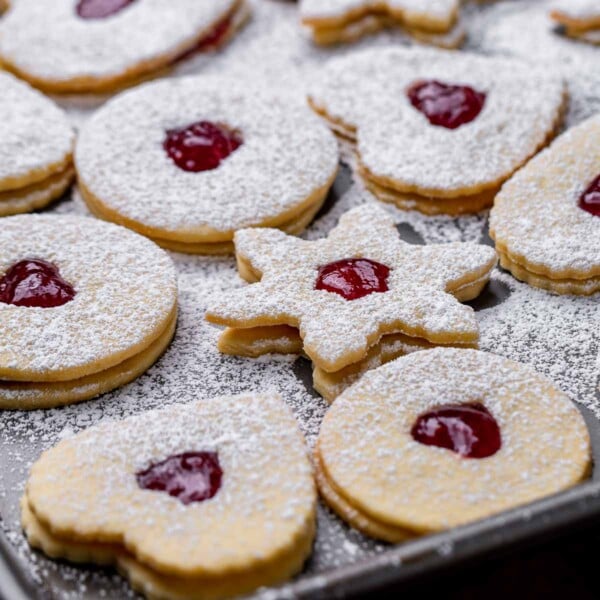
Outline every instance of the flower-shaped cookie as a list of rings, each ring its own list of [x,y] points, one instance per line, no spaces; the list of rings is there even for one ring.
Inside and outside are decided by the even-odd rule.
[[[550,381],[529,367],[492,354],[469,349],[436,348],[401,358],[366,374],[336,400],[324,418],[315,452],[318,485],[324,500],[344,519],[367,535],[394,542],[468,523],[567,489],[589,476],[591,464],[590,440],[584,420],[575,405]]]
[[[72,154],[75,136],[66,115],[46,97],[6,72],[0,72],[0,217],[40,209],[62,195],[69,186],[74,177]]]
[[[331,61],[308,90],[311,106],[328,121],[334,130],[356,142],[357,170],[369,189],[381,200],[392,202],[402,208],[415,208],[428,214],[474,212],[490,205],[501,184],[552,137],[561,120],[566,95],[564,82],[546,69],[513,59],[453,53],[428,49],[385,48],[361,51]]]
[[[310,29],[315,42],[324,45],[342,42],[352,42],[367,34],[375,32],[383,28],[401,27],[406,33],[423,42],[446,47],[457,47],[464,40],[464,28],[455,27],[459,10],[459,0],[300,0],[300,11],[302,23]]]
[[[502,266],[511,271],[515,277],[538,287],[565,294],[591,294],[600,291],[600,116],[595,116],[564,133],[547,149],[532,160],[507,182],[498,196],[490,215],[490,235],[495,239]]]
[[[293,415],[277,393],[214,398],[189,405],[180,405],[131,417],[121,422],[100,424],[62,442],[44,453],[32,468],[22,503],[22,523],[30,543],[52,556],[79,562],[115,563],[128,577],[135,588],[152,598],[213,600],[248,593],[261,586],[279,584],[300,570],[310,552],[315,532],[316,491],[304,441]]]
[[[234,240],[239,266],[255,273],[261,282],[227,293],[214,302],[205,317],[213,323],[239,328],[280,325],[297,327],[303,340],[304,350],[317,366],[327,371],[336,371],[363,358],[371,346],[387,333],[400,332],[436,343],[472,343],[478,340],[478,326],[472,309],[460,303],[453,295],[487,277],[496,263],[496,255],[492,248],[474,244],[455,243],[425,246],[413,246],[401,240],[392,219],[384,209],[372,204],[361,206],[346,213],[326,240],[305,241],[272,229],[248,229],[237,232]]]
[[[11,4],[0,25],[0,59],[5,67],[40,88],[54,92],[86,92],[109,91],[134,82],[147,75],[169,66],[196,50],[215,47],[225,42],[247,16],[244,0],[179,0],[175,2],[160,0],[20,0]]]

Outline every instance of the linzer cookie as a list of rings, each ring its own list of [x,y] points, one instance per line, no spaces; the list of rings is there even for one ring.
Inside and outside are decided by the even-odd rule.
[[[565,32],[568,36],[576,39],[594,44],[600,44],[600,4],[595,0],[564,0],[555,2],[550,16],[558,23],[563,26]]]
[[[177,313],[177,283],[175,270],[170,257],[153,243],[124,228],[83,217],[26,215],[4,218],[0,230],[0,409],[31,409],[52,407],[88,399],[130,382],[149,368],[168,346],[174,333]]]
[[[372,204],[359,207],[345,214],[326,240],[304,241],[273,229],[247,229],[237,232],[235,237],[236,253],[240,274],[245,280],[258,282],[237,290],[229,291],[210,305],[206,317],[210,322],[232,328],[225,332],[219,348],[234,353],[238,348],[254,347],[255,355],[281,349],[286,352],[302,350],[322,372],[336,373],[360,361],[372,359],[368,351],[383,340],[383,336],[398,334],[414,338],[414,345],[441,344],[474,345],[478,339],[478,328],[473,310],[458,301],[477,296],[487,281],[496,261],[496,254],[490,247],[461,243],[424,246],[413,246],[401,240],[391,218],[384,209]],[[383,351],[380,346],[373,351],[380,357]]]
[[[295,104],[264,91],[261,87],[222,78],[193,77],[147,84],[113,99],[96,113],[81,131],[76,150],[76,162],[81,192],[90,209],[99,217],[122,224],[150,237],[163,247],[188,253],[217,254],[233,252],[233,235],[237,229],[253,226],[273,226],[297,235],[309,224],[324,202],[338,169],[338,150],[335,138],[324,124],[302,103]]]
[[[476,212],[490,206],[502,183],[518,168],[551,139],[561,121],[566,99],[565,83],[545,69],[512,59],[489,57],[427,49],[386,48],[362,51],[331,61],[310,88],[309,101],[314,110],[325,118],[335,132],[354,142],[356,150],[356,169],[368,189],[379,199],[407,210],[415,209],[426,214],[459,214]]]
[[[455,48],[461,45],[465,37],[465,28],[458,22],[459,0],[423,0],[419,2],[412,0],[389,0],[381,2],[370,0],[301,0],[300,5],[301,22],[310,30],[313,39],[317,44],[324,45],[353,42],[365,36],[387,28],[398,28],[418,41],[447,48]]]
[[[311,551],[316,525],[316,492],[307,449],[294,417],[277,393],[214,398],[131,417],[121,422],[100,424],[65,440],[43,454],[32,467],[22,504],[22,524],[30,544],[55,558],[117,566],[136,589],[148,597],[169,600],[216,600],[249,593],[262,586],[281,584],[299,571]]]
[[[91,92],[112,91],[171,65],[194,51],[215,48],[225,43],[245,19],[248,11],[244,0],[179,0],[175,3],[161,0],[21,0],[13,3],[0,24],[0,60],[5,67],[44,91],[59,92]]]
[[[0,217],[43,208],[62,195],[70,185],[74,177],[72,154],[75,136],[65,114],[47,98],[6,72],[0,72]]]
[[[512,272],[515,277],[532,285],[562,294],[592,294],[600,291],[600,117],[596,116],[567,131],[546,150],[533,159],[506,184],[498,196],[490,217],[490,235],[495,239],[502,266]]]
[[[552,383],[529,367],[498,356],[470,349],[438,348],[404,357],[368,373],[336,400],[324,418],[315,451],[317,481],[323,499],[340,517],[367,535],[392,542],[440,531],[475,521],[565,490],[587,478],[591,470],[590,439],[582,416],[567,396]]]

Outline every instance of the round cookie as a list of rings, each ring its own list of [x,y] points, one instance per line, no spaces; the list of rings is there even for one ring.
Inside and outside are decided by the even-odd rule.
[[[29,542],[51,556],[78,562],[114,563],[129,578],[135,588],[152,598],[209,600],[248,593],[261,586],[281,583],[299,571],[310,553],[316,525],[316,492],[305,444],[292,413],[277,393],[214,398],[131,417],[121,422],[102,424],[65,440],[43,454],[31,470],[22,504],[22,523]]]
[[[309,103],[335,130],[354,140],[356,149],[356,171],[376,197],[404,208],[413,208],[428,214],[458,214],[476,211],[490,205],[501,184],[517,169],[552,138],[561,121],[566,99],[564,81],[542,68],[510,58],[490,57],[420,48],[391,48],[359,51],[331,61],[309,89]]]
[[[0,217],[42,208],[63,194],[73,180],[72,154],[75,136],[65,114],[48,99],[25,83],[5,72],[0,72],[0,113],[3,117],[0,121],[0,204]]]
[[[157,0],[21,0],[13,3],[0,24],[0,59],[5,67],[36,86],[50,92],[97,92],[110,91],[131,83],[150,73],[158,71],[173,64],[197,49],[212,48],[225,42],[239,24],[237,15],[246,8],[243,0],[226,0],[219,2],[208,0],[179,0],[173,3]]]
[[[175,269],[170,257],[151,242],[123,228],[84,217],[27,215],[4,218],[0,232],[0,408],[33,408],[57,405],[89,398],[130,381],[151,365],[167,346],[174,332],[177,309],[177,281]]]
[[[325,416],[316,447],[317,481],[325,501],[345,520],[368,535],[393,542],[466,524],[567,489],[589,476],[591,465],[590,439],[582,416],[570,400],[549,381],[527,366],[478,350],[438,348],[411,354],[368,373],[338,398]]]
[[[502,266],[512,272],[515,277],[538,287],[562,294],[591,294],[600,291],[600,117],[596,116],[585,121],[563,134],[547,149],[532,160],[507,182],[498,196],[490,215],[490,234],[496,242]]]
[[[338,152],[336,140],[329,130],[302,104],[295,104],[245,83],[219,78],[191,77],[143,85],[112,100],[95,114],[81,131],[76,150],[76,163],[82,195],[95,214],[127,226],[156,240],[159,244],[181,251],[215,253],[231,250],[234,231],[247,226],[273,226],[300,232],[323,203],[337,172]]]

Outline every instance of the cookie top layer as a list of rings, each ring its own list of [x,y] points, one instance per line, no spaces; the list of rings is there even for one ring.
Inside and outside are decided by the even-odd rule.
[[[552,3],[552,8],[554,12],[564,16],[568,19],[572,19],[584,21],[589,20],[594,20],[600,17],[600,6],[597,0],[554,0]]]
[[[379,0],[301,0],[300,9],[302,20],[307,23],[322,22],[335,24],[343,21],[354,14],[379,9],[383,6],[392,14],[401,18],[409,24],[418,25],[437,25],[447,23],[449,26],[456,16],[459,6],[459,0],[387,0],[383,3]]]
[[[581,208],[579,202],[582,194],[600,174],[600,116],[596,116],[569,130],[558,138],[551,146],[533,159],[506,184],[496,198],[490,217],[490,230],[499,250],[508,254],[511,259],[531,271],[554,278],[568,278],[583,279],[600,276],[600,218]]]
[[[61,442],[43,455],[32,468],[26,491],[28,501],[37,518],[55,534],[75,541],[120,543],[141,562],[164,574],[183,576],[223,576],[232,572],[260,568],[291,548],[313,525],[316,497],[311,466],[302,435],[290,410],[276,392],[262,394],[212,398],[187,405],[176,405],[160,411],[152,411],[120,421],[102,424]],[[186,504],[164,492],[140,488],[135,475],[170,457],[193,452],[216,453],[222,472],[220,487],[212,498]]]
[[[336,400],[325,417],[318,440],[318,453],[328,478],[346,500],[377,521],[418,533],[432,532],[466,523],[521,505],[562,490],[579,482],[588,474],[591,462],[589,437],[583,418],[571,401],[548,380],[526,366],[498,356],[474,350],[438,348],[409,355],[368,373]],[[499,425],[502,442],[500,450],[484,459],[465,458],[456,452],[416,441],[410,433],[418,417],[442,406],[475,403],[483,405]]]
[[[0,192],[33,184],[44,179],[67,164],[70,160],[75,136],[65,114],[47,98],[23,82],[5,72],[0,72],[0,141]]]
[[[76,165],[81,182],[91,194],[122,222],[155,236],[180,241],[219,241],[231,239],[234,230],[253,225],[278,225],[290,219],[313,202],[314,193],[330,184],[337,170],[338,152],[335,137],[303,103],[294,103],[266,92],[263,87],[228,79],[205,77],[190,77],[145,85],[117,97],[97,112],[82,130],[76,149]],[[163,149],[166,132],[203,121],[224,125],[239,133],[244,143],[215,169],[198,173],[182,171]]]
[[[168,254],[146,239],[126,229],[94,219],[71,216],[28,215],[4,218],[0,230],[0,276],[16,263],[25,259],[39,259],[49,262],[59,270],[60,275],[76,292],[74,299],[61,306],[50,308],[19,306],[0,302],[0,379],[24,381],[45,381],[70,380],[106,369],[140,352],[162,333],[175,315],[177,299],[177,280],[174,266]]]
[[[174,58],[188,49],[234,8],[237,0],[179,0],[175,2],[160,0],[136,0],[115,14],[103,19],[83,19],[77,14],[77,0],[20,0],[14,2],[0,24],[0,56],[8,63],[34,79],[53,82],[64,82],[81,78],[102,79],[120,76],[139,67],[170,56]]]
[[[363,358],[370,347],[385,333],[401,332],[438,343],[477,343],[478,327],[473,310],[456,299],[452,293],[489,275],[496,263],[496,252],[487,246],[464,243],[455,243],[421,246],[411,245],[401,240],[392,218],[384,209],[375,204],[367,204],[347,212],[327,239],[305,241],[272,229],[247,229],[237,232],[234,238],[238,260],[247,262],[260,281],[216,298],[210,305],[206,315],[209,321],[233,327],[248,327],[284,324],[299,328],[305,351],[316,365],[329,372],[336,371]],[[368,272],[364,279],[371,282],[382,267],[386,281],[380,292],[349,299],[317,283],[333,267],[331,283],[335,284],[341,274],[335,264],[349,259],[365,259],[379,264],[371,276]]]
[[[565,99],[564,82],[546,69],[508,58],[497,58],[427,49],[386,48],[361,51],[331,61],[309,89],[310,101],[317,111],[356,130],[358,152],[361,163],[375,177],[402,191],[442,197],[464,196],[497,186],[544,144],[559,122]],[[473,121],[453,130],[431,125],[426,117],[410,103],[407,92],[410,85],[423,80],[438,80],[445,83],[469,86],[487,95],[482,111]]]

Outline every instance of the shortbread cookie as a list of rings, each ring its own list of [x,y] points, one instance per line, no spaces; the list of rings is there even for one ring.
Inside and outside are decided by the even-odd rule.
[[[565,26],[568,32],[575,33],[581,33],[586,31],[600,29],[600,5],[597,0],[554,0],[551,13],[551,17],[557,22]]]
[[[206,317],[212,323],[238,328],[285,325],[297,328],[303,341],[303,350],[318,367],[328,372],[334,372],[363,359],[370,348],[385,334],[402,333],[438,344],[475,343],[478,338],[478,329],[473,310],[459,302],[452,294],[457,290],[475,283],[488,276],[496,263],[496,254],[490,247],[460,243],[424,246],[410,245],[400,239],[392,218],[383,208],[371,204],[361,206],[346,213],[327,239],[312,241],[300,240],[273,229],[245,229],[235,234],[236,253],[242,276],[249,270],[260,282],[222,295],[209,306]]]
[[[558,138],[550,147],[532,160],[507,183],[498,196],[490,217],[490,235],[495,239],[503,267],[511,271],[515,277],[531,284],[557,293],[574,294],[590,294],[600,291],[600,117],[596,116],[569,130]]]
[[[6,72],[0,72],[0,141],[0,217],[42,208],[63,194],[73,180],[72,153],[75,137],[65,114],[47,98]]]
[[[180,0],[176,2],[165,2],[161,0],[21,0],[12,4],[0,25],[0,60],[5,67],[36,86],[50,92],[93,92],[110,91],[131,83],[148,74],[163,69],[197,49],[212,48],[225,42],[239,24],[237,14],[246,8],[243,0],[226,0],[219,2],[208,0]]]
[[[295,104],[264,91],[261,87],[223,78],[192,77],[147,84],[114,99],[97,112],[81,131],[76,150],[76,163],[82,195],[95,215],[130,227],[169,248],[186,252],[217,253],[231,251],[233,235],[237,229],[252,226],[274,226],[297,234],[309,223],[324,201],[338,169],[338,150],[335,136],[302,104]]]
[[[324,500],[342,518],[367,535],[393,542],[458,526],[531,502],[574,486],[589,476],[591,465],[590,439],[582,416],[568,398],[550,381],[527,366],[477,350],[438,348],[409,355],[370,372],[338,398],[324,417],[315,452],[318,485]]]
[[[560,123],[566,99],[564,82],[544,69],[513,59],[460,54],[421,48],[387,48],[362,51],[331,61],[310,88],[309,101],[314,110],[328,121],[334,130],[355,141],[357,172],[376,196],[401,208],[414,208],[428,214],[473,212],[490,205],[501,184],[530,157],[550,140]]]
[[[151,242],[121,227],[84,217],[28,215],[4,218],[0,230],[0,408],[27,409],[54,406],[87,399],[129,382],[147,369],[167,347],[174,333],[177,309],[177,285],[175,269],[168,255]]]
[[[316,525],[316,492],[305,444],[294,417],[277,393],[213,398],[186,406],[178,405],[132,417],[120,422],[102,424],[65,440],[43,454],[32,468],[22,503],[22,523],[29,542],[53,558],[115,565],[130,579],[133,586],[150,598],[213,600],[249,593],[260,586],[280,584],[299,571],[310,553]]]

